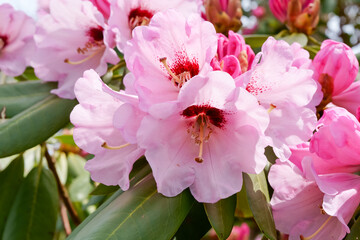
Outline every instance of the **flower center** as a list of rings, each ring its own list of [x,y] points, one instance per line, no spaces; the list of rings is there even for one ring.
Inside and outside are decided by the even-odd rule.
[[[96,27],[93,27],[89,29],[86,33],[86,34],[89,38],[88,40],[83,47],[78,47],[76,51],[79,55],[83,55],[86,57],[84,58],[76,61],[72,61],[67,58],[63,61],[66,63],[73,65],[78,65],[83,63],[91,59],[104,49],[104,45],[103,38],[104,38],[103,34],[103,30],[105,30],[100,26]]]
[[[129,14],[128,19],[129,26],[131,30],[138,26],[144,26],[148,25],[150,21],[153,16],[153,12],[145,9],[140,8],[142,7],[137,7],[139,8],[132,9]]]
[[[5,36],[0,36],[0,52],[1,54],[1,50],[7,45],[7,37]]]
[[[184,110],[181,115],[187,119],[195,119],[188,131],[194,139],[195,143],[199,145],[199,152],[198,157],[195,158],[195,161],[199,163],[204,162],[202,157],[203,153],[203,148],[204,142],[207,142],[210,138],[210,137],[213,132],[212,126],[219,127],[217,128],[222,128],[226,122],[224,115],[224,111],[210,106],[211,105],[192,105]]]
[[[191,59],[188,57],[186,53],[179,53],[175,54],[175,61],[169,66],[167,63],[167,57],[161,58],[160,57],[160,61],[164,66],[166,70],[169,75],[169,78],[173,83],[176,87],[180,88],[189,80],[193,77],[199,74],[199,66],[198,61],[195,57]]]

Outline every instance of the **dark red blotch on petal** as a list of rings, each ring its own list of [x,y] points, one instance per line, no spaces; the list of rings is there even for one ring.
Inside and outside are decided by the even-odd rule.
[[[199,66],[198,61],[195,57],[191,59],[189,58],[185,52],[180,52],[176,54],[175,55],[175,61],[171,64],[170,68],[172,72],[176,75],[178,75],[185,72],[189,72],[191,76],[192,77],[193,77],[199,74]]]
[[[6,36],[5,36],[0,35],[0,38],[3,42],[3,44],[2,48],[3,48],[7,45],[8,41],[8,37]]]
[[[87,33],[93,40],[98,41],[103,41],[104,38],[103,33],[103,29],[104,31],[103,27],[99,26],[96,28],[94,27],[89,29]]]
[[[190,118],[195,117],[201,114],[205,114],[208,118],[211,123],[212,124],[217,127],[222,128],[226,122],[226,121],[223,110],[215,108],[209,105],[192,105],[184,110],[184,111],[180,114],[186,118]]]
[[[133,9],[130,11],[128,18],[130,22],[132,18],[133,19],[137,17],[145,17],[149,19],[151,19],[153,17],[153,13],[152,12],[145,9],[143,9],[140,7]]]

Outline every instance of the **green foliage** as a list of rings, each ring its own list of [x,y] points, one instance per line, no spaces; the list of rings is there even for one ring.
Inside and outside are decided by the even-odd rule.
[[[207,214],[209,221],[211,224],[220,240],[227,239],[230,234],[234,224],[234,217],[236,206],[236,194],[226,199],[223,199],[213,204],[204,203],[205,210]]]
[[[254,174],[243,174],[245,187],[247,193],[248,201],[256,222],[265,235],[267,237],[272,240],[276,240],[276,234],[275,225],[270,207],[268,202],[270,201],[266,178],[264,172],[259,173],[258,175]]]
[[[17,194],[12,206],[4,229],[3,238],[5,240],[9,239],[14,240],[49,240],[53,239],[57,219],[57,215],[59,203],[59,199],[55,179],[50,171],[40,166],[33,169],[24,180]]]
[[[0,240],[2,235],[5,227],[11,207],[15,199],[17,193],[19,189],[24,178],[23,176],[24,172],[24,161],[22,155],[12,161],[10,165],[4,170],[0,172],[0,230]]]

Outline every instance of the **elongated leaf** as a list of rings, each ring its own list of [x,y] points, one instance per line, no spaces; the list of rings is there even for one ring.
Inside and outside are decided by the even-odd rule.
[[[253,48],[260,48],[267,39],[270,36],[268,35],[259,35],[253,34],[255,35],[244,35],[245,42]]]
[[[27,82],[22,82],[0,85],[0,111],[4,107],[6,108],[5,115],[6,113],[6,118],[10,118],[23,111],[40,101],[51,95],[50,90],[56,87],[56,83],[42,83],[39,81],[25,81]]]
[[[22,155],[13,160],[7,168],[0,173],[0,240],[1,238],[10,210],[10,209],[14,201],[19,188],[23,180],[24,168],[24,161]]]
[[[241,190],[238,194],[237,192],[237,203],[235,212],[235,216],[242,218],[249,218],[253,217],[253,215],[249,205],[245,187],[244,183]]]
[[[45,141],[47,139],[69,122],[69,114],[77,102],[72,100],[61,99],[53,95],[43,100],[5,122],[0,124],[0,157],[6,157],[23,151]]]
[[[308,39],[306,35],[302,33],[293,33],[284,37],[280,38],[280,40],[282,40],[286,41],[290,45],[296,42],[300,44],[303,47],[307,45],[308,41]]]
[[[117,191],[118,189],[119,191],[119,186],[109,186],[102,184],[100,184],[89,194],[94,195],[106,195]]]
[[[276,240],[276,233],[275,224],[273,219],[272,212],[269,205],[269,196],[266,178],[264,172],[257,175],[255,174],[243,174],[246,191],[250,208],[251,208],[255,220],[259,227],[268,238],[272,240]]]
[[[99,207],[98,207],[96,211],[89,216],[76,228],[75,229],[70,236],[70,239],[75,236],[86,227],[89,222],[90,222],[113,201],[120,196],[123,192],[120,188],[118,191],[117,191]],[[130,184],[130,188],[134,186],[135,185],[152,171],[149,165],[145,165],[143,168],[138,171],[135,175],[131,177]]]
[[[204,205],[206,213],[211,224],[220,240],[225,239],[229,236],[232,230],[234,223],[234,217],[236,206],[236,194],[228,198],[223,199],[213,204],[205,203]]]
[[[3,239],[20,240],[30,240],[34,239],[39,240],[49,240],[53,239],[56,224],[59,201],[56,183],[52,174],[49,170],[36,167],[29,174],[25,179],[19,190],[10,212],[3,235]]]
[[[359,240],[360,238],[360,217],[358,217],[358,218],[354,224],[351,228],[351,230],[349,234],[347,235],[346,240]]]
[[[195,202],[188,215],[185,219],[175,235],[176,239],[177,240],[196,240],[200,239],[211,229],[211,225],[208,220],[203,204],[196,202]]]
[[[157,193],[155,181],[150,174],[131,189],[125,192],[116,198],[90,221],[76,235],[72,233],[69,239],[105,240],[114,239],[138,240],[141,239],[163,239],[168,240],[173,236],[189,212],[194,202],[193,198],[188,190],[185,191],[175,197],[169,198]]]

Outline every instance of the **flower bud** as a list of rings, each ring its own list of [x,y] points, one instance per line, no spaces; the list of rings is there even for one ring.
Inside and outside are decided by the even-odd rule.
[[[214,24],[216,31],[219,33],[227,34],[229,30],[236,32],[240,29],[242,25],[241,20],[242,13],[241,6],[241,0],[205,0],[204,2],[206,13],[206,19]]]
[[[269,3],[270,8],[276,18],[278,18],[281,22],[285,23],[291,32],[301,32],[310,35],[313,31],[317,25],[319,21],[320,5],[320,0],[270,0]]]
[[[359,64],[355,55],[349,46],[343,43],[338,42],[331,40],[325,40],[322,44],[320,50],[315,57],[313,61],[314,75],[314,79],[318,81],[322,86],[322,90],[324,94],[323,105],[329,103],[333,96],[337,96],[350,86],[354,81],[357,75],[359,68]]]

